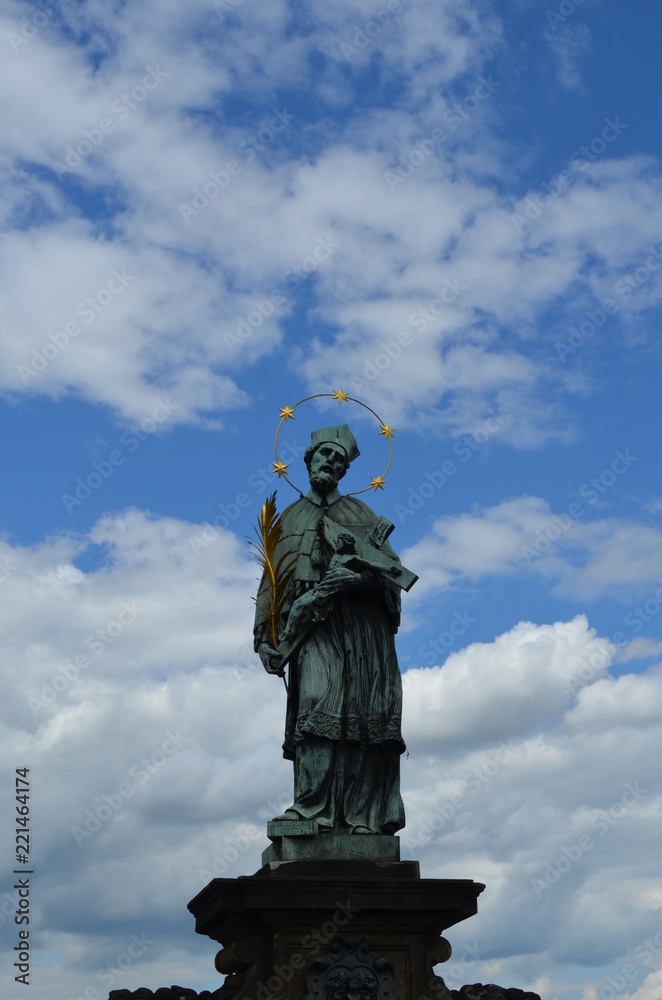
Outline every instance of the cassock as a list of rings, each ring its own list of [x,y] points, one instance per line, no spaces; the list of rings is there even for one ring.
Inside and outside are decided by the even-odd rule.
[[[392,834],[405,825],[399,778],[399,758],[405,747],[401,733],[402,684],[393,641],[400,621],[400,589],[374,571],[363,571],[359,585],[334,596],[324,620],[317,622],[290,659],[290,695],[287,705],[284,756],[294,761],[294,803],[290,810],[302,818],[316,820],[322,831],[334,829],[346,832]],[[307,496],[296,501],[283,512],[276,561],[286,552],[296,555],[296,564],[286,592],[279,629],[282,634],[293,602],[323,578],[333,554],[324,538],[323,519],[328,518],[363,539],[378,519],[370,507],[353,497],[341,496],[336,488],[324,498],[311,488]],[[272,644],[264,615],[266,583],[263,577],[258,593],[254,634],[256,651],[262,642]],[[382,547],[397,558],[386,540]]]

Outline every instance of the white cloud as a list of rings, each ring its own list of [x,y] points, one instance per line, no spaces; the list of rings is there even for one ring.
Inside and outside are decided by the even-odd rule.
[[[472,513],[446,516],[436,520],[431,534],[403,553],[405,564],[416,565],[423,583],[414,594],[414,599],[424,597],[427,591],[465,580],[475,581],[489,575],[533,574],[554,582],[556,593],[592,600],[607,594],[622,601],[643,600],[642,611],[635,605],[630,615],[633,635],[662,609],[662,595],[659,569],[662,557],[662,532],[650,525],[612,518],[587,521],[585,497],[590,504],[606,493],[617,479],[611,465],[603,473],[589,479],[576,491],[583,501],[573,501],[565,511],[554,512],[549,504],[541,498],[525,496],[504,501],[490,508],[476,508]],[[626,464],[615,462],[623,475],[627,473]]]
[[[632,994],[628,993],[624,995],[624,1000],[655,1000],[659,995],[662,988],[662,970],[659,970],[646,976],[643,985]]]
[[[190,931],[193,954],[197,947],[184,905],[209,879],[212,868],[260,867],[260,850],[265,846],[263,809],[279,811],[291,778],[280,753],[285,693],[279,680],[266,677],[252,649],[252,599],[258,567],[234,535],[216,528],[203,535],[203,526],[128,511],[101,519],[87,537],[57,536],[31,548],[2,544],[7,567],[2,606],[5,675],[2,723],[5,766],[30,766],[34,862],[41,875],[37,899],[39,954],[54,948],[59,979],[48,964],[42,974],[35,960],[33,989],[40,1000],[52,1000],[100,983],[96,973],[125,950],[133,935],[145,932],[153,944],[119,986],[161,979],[161,958],[182,970],[175,981],[188,980],[196,961],[177,957],[182,932]],[[73,564],[89,545],[100,545],[107,553],[102,567],[83,573]],[[81,947],[92,919],[99,933]],[[200,963],[200,976],[211,975]]]
[[[658,642],[644,637],[640,637],[632,640],[625,646],[620,649],[617,658],[619,662],[627,662],[633,659],[651,659],[659,656],[662,652],[662,642]]]
[[[649,672],[645,677],[635,674],[622,675],[616,679],[604,678],[579,692],[576,706],[566,715],[566,724],[569,730],[575,732],[606,731],[619,727],[642,730],[651,726],[657,726],[662,696],[662,674],[659,667]]]
[[[545,39],[550,47],[557,66],[558,77],[562,86],[569,90],[581,90],[582,81],[579,63],[581,57],[590,54],[593,50],[591,32],[587,25],[580,23],[556,25],[545,31]]]
[[[595,675],[603,674],[611,662],[611,650],[608,640],[599,640],[582,615],[570,622],[540,627],[524,621],[492,643],[473,643],[460,652],[451,654],[442,667],[424,668],[407,672],[404,677],[405,703],[405,723],[412,726],[416,749],[428,745],[456,747],[481,741],[492,743],[510,736],[530,733],[555,716],[573,699],[573,678],[579,677],[581,667],[587,663],[590,656],[597,656],[602,665]]]
[[[434,435],[482,434],[521,449],[576,440],[573,399],[593,392],[591,336],[564,355],[571,333],[612,298],[617,309],[599,337],[628,340],[632,358],[649,349],[662,286],[647,260],[662,231],[660,163],[650,156],[628,156],[629,121],[586,132],[590,163],[558,165],[528,191],[518,177],[532,155],[502,137],[518,66],[508,59],[498,16],[454,0],[408,3],[364,45],[375,4],[314,1],[303,14],[284,1],[240,4],[221,18],[209,0],[66,4],[15,48],[7,38],[33,15],[29,5],[9,1],[1,17],[0,107],[2,115],[0,390],[8,396],[73,396],[110,409],[120,422],[219,424],[226,411],[250,403],[243,382],[252,366],[271,355],[316,389],[346,383],[370,404],[389,398],[389,420]],[[129,509],[101,518],[85,536],[55,535],[31,546],[0,542],[3,759],[10,775],[0,788],[6,810],[13,767],[32,766],[38,892],[34,997],[41,1000],[150,983],[214,984],[213,943],[197,940],[185,904],[214,873],[235,876],[259,868],[265,820],[288,804],[292,769],[280,756],[285,697],[281,681],[266,677],[252,650],[251,623],[256,567],[234,534]],[[539,496],[522,496],[441,519],[402,559],[422,576],[412,595],[419,616],[427,593],[505,575],[550,581],[558,595],[636,601],[622,621],[626,642],[617,649],[581,616],[551,624],[521,622],[490,642],[473,643],[438,667],[405,674],[405,728],[411,754],[401,762],[407,815],[403,855],[420,857],[425,877],[468,877],[487,882],[476,919],[452,929],[456,987],[478,979],[534,988],[550,999],[595,988],[595,965],[620,968],[658,928],[660,666],[613,678],[611,664],[657,658],[660,644],[636,636],[662,610],[659,575],[662,535],[651,521],[613,518],[609,483],[576,487],[583,511],[575,517]],[[564,87],[580,88],[578,61],[590,46],[585,27],[573,23],[552,44]],[[659,993],[659,950],[637,963],[629,1000],[650,1000]],[[115,982],[98,976],[143,931],[154,944]],[[297,306],[306,301],[306,335],[291,341]],[[81,569],[92,545],[106,556],[96,571]],[[81,143],[61,180],[52,165]],[[556,983],[560,965],[580,970],[574,983]],[[309,90],[310,106],[280,97]],[[476,940],[483,959],[460,961]],[[268,138],[262,150],[245,144],[259,133]]]
[[[504,81],[479,84],[485,59],[503,44],[498,23],[454,2],[410,6],[357,56],[356,67],[382,53],[382,73],[407,80],[400,108],[379,107],[321,135],[308,147],[309,124],[272,100],[250,121],[228,121],[220,136],[198,112],[216,109],[225,92],[239,83],[251,93],[306,78],[312,53],[320,48],[329,55],[327,94],[343,92],[340,69],[355,66],[339,49],[372,16],[370,4],[315,7],[305,33],[292,32],[289,6],[279,1],[258,21],[247,3],[221,20],[208,2],[188,5],[185,11],[151,6],[116,17],[98,3],[61,11],[75,33],[91,32],[95,63],[57,33],[56,19],[3,64],[10,180],[2,209],[8,234],[1,248],[6,272],[2,386],[11,393],[75,394],[110,407],[127,420],[141,419],[153,404],[154,390],[170,393],[178,406],[174,422],[203,420],[247,401],[238,386],[241,372],[281,345],[291,310],[293,283],[284,277],[327,238],[340,245],[307,279],[317,301],[309,341],[294,358],[312,386],[361,378],[363,398],[390,395],[394,419],[461,435],[492,406],[509,419],[501,438],[518,447],[537,447],[550,438],[570,440],[574,432],[566,406],[545,399],[586,390],[586,382],[531,344],[527,334],[545,310],[563,295],[569,317],[595,304],[660,232],[659,169],[650,161],[617,159],[618,145],[574,177],[572,187],[517,231],[509,151],[490,142]],[[73,221],[70,195],[50,167],[106,115],[114,127],[68,176],[104,201],[112,222]],[[80,302],[106,288],[116,267],[136,276],[36,377],[19,373],[67,322],[76,322]],[[384,174],[398,169],[437,128],[447,136],[391,191]],[[365,369],[402,330],[412,337],[396,364],[366,382]],[[619,306],[624,322],[661,301],[653,282]],[[116,109],[152,69],[160,81],[126,115]],[[260,154],[240,145],[272,122],[275,112],[287,115]],[[462,291],[428,322],[410,318],[448,290],[448,283]],[[485,181],[452,168],[469,148]],[[453,106],[469,102],[480,85],[482,97],[454,126]],[[266,316],[254,311],[276,288],[282,299]],[[235,351],[227,344],[242,319],[249,336]],[[196,211],[185,224],[181,211],[204,186]],[[17,5],[1,28],[10,32],[25,12]],[[586,265],[597,253],[605,265],[587,274]],[[223,190],[210,178],[221,171],[230,179]],[[239,173],[226,174],[231,159]]]
[[[11,575],[4,585],[4,663],[3,744],[13,747],[8,766],[31,766],[40,926],[36,954],[53,948],[57,961],[35,971],[38,1000],[56,1000],[63,989],[83,991],[137,933],[154,942],[117,987],[162,982],[164,968],[181,968],[176,981],[209,980],[212,950],[196,943],[184,905],[214,873],[232,876],[257,870],[266,841],[263,822],[289,802],[292,769],[280,756],[285,696],[278,679],[266,677],[249,644],[256,569],[232,534],[217,530],[209,544],[195,551],[189,540],[202,537],[200,526],[128,511],[101,519],[86,538],[56,537],[31,548],[3,545]],[[443,668],[411,670],[404,675],[404,729],[411,757],[401,760],[408,824],[403,834],[403,856],[421,857],[425,877],[471,877],[488,884],[472,927],[459,925],[451,935],[456,957],[474,941],[483,950],[462,981],[531,982],[549,963],[578,961],[598,935],[607,961],[644,939],[654,905],[644,875],[656,854],[659,801],[655,747],[659,741],[660,669],[612,679],[608,671],[615,649],[580,617],[551,625],[520,624],[491,643],[476,643],[449,658]],[[79,570],[74,563],[90,542],[107,548],[105,564],[93,573]],[[117,633],[110,626],[123,602],[142,610]],[[63,666],[84,650],[91,662],[67,680]],[[33,715],[27,700],[43,692],[46,683],[57,693]],[[96,654],[87,641],[99,628],[114,641]],[[632,913],[626,935],[616,917],[625,900]],[[82,913],[93,916],[97,932],[89,943]]]

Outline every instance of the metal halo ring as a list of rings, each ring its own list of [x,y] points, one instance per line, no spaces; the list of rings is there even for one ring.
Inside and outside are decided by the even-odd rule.
[[[368,405],[339,389],[334,392],[320,393],[313,394],[303,398],[292,406],[281,407],[280,418],[275,437],[274,445],[275,459],[273,473],[284,479],[300,496],[304,496],[301,490],[291,482],[286,473],[288,466],[279,459],[278,452],[278,438],[282,425],[290,419],[294,419],[294,412],[299,405],[316,398],[330,397],[338,400],[339,404],[348,401],[356,403],[370,412],[378,421],[380,425],[380,434],[384,435],[390,447],[389,461],[383,473],[371,479],[370,485],[360,490],[344,494],[348,496],[355,496],[371,490],[383,489],[386,476],[390,468],[393,457],[393,447],[392,438],[394,430],[380,418],[378,414]]]

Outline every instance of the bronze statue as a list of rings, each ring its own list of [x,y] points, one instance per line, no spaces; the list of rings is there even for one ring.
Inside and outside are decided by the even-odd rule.
[[[255,647],[267,672],[282,675],[285,661],[290,662],[290,688],[287,706],[284,756],[294,761],[294,803],[277,821],[315,820],[319,832],[332,831],[359,834],[393,834],[405,824],[399,777],[399,758],[405,748],[401,733],[402,685],[393,641],[400,621],[400,588],[408,590],[417,578],[403,566],[385,538],[394,527],[359,500],[339,493],[338,484],[360,451],[347,424],[314,431],[304,457],[309,472],[310,490],[282,513],[274,563],[287,570],[275,628],[268,628],[266,573],[258,589],[254,635]]]

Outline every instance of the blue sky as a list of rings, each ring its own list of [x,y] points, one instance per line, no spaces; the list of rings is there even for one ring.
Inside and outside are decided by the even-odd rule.
[[[657,1000],[662,988],[659,747],[662,694],[662,484],[659,471],[659,335],[662,305],[662,135],[658,123],[660,11],[603,0],[576,2],[420,0],[389,4],[229,0],[7,3],[0,17],[3,141],[0,163],[0,409],[9,482],[0,500],[4,697],[2,716],[5,816],[11,813],[14,768],[31,767],[34,853],[32,998],[97,1000],[113,988],[176,984],[214,989],[213,948],[196,936],[185,904],[212,876],[252,873],[266,844],[264,821],[290,795],[291,770],[280,758],[285,695],[251,652],[252,598],[258,571],[246,543],[264,498],[277,486],[280,509],[296,496],[270,474],[278,410],[310,394],[344,388],[396,428],[394,459],[384,491],[362,497],[397,525],[392,544],[421,579],[405,599],[398,649],[405,685],[404,856],[420,859],[423,876],[473,878],[486,884],[477,918],[453,929],[454,960],[441,973],[452,987],[479,981],[534,989],[547,1000]],[[315,425],[348,421],[362,452],[344,484],[359,490],[384,466],[385,444],[362,407],[323,399],[301,408],[282,433],[296,482],[305,481],[301,455]],[[3,996],[23,996],[12,976],[11,824],[4,835]],[[121,804],[92,832],[84,825],[118,795]]]

